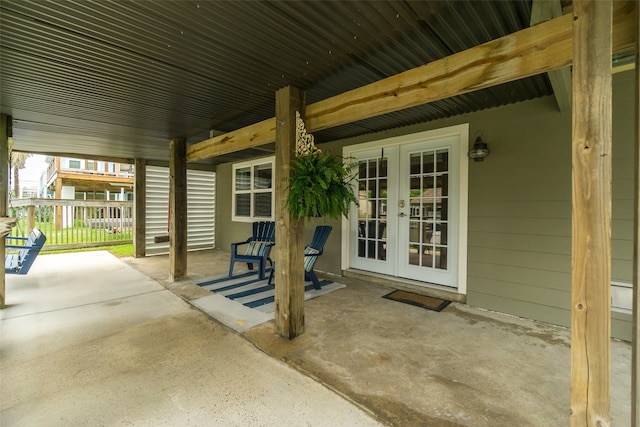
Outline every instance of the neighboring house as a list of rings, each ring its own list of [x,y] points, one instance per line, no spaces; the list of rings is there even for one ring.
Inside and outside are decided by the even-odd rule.
[[[305,241],[309,240],[316,224],[331,224],[334,230],[317,265],[318,270],[340,275],[363,277],[386,285],[440,295],[474,306],[568,327],[571,319],[572,205],[572,114],[558,110],[554,96],[546,97],[320,145],[321,149],[357,159],[361,164],[358,180],[360,208],[353,207],[349,220],[318,219],[306,224]],[[633,108],[634,70],[613,75],[612,336],[631,341],[633,213],[633,148],[635,116]],[[227,249],[230,243],[246,237],[250,221],[274,219],[273,156],[240,163],[219,165],[217,171],[216,246]],[[482,162],[474,162],[466,156],[479,131],[491,154]]]
[[[48,167],[43,178],[47,196],[59,199],[94,200],[133,200],[134,167],[130,164],[62,157],[47,157]]]
[[[129,201],[133,200],[133,191],[134,169],[133,165],[112,162],[63,157],[47,157],[48,169],[43,173],[44,195],[57,199],[82,200]],[[131,210],[122,213],[120,209],[107,209],[95,215],[99,217],[91,220],[97,227],[104,228],[104,221],[114,218],[119,220],[132,222]],[[57,230],[69,226],[76,217],[77,213],[73,208],[57,206],[55,215]]]

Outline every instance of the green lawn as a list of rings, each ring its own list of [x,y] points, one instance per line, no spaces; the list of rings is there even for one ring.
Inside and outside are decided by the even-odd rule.
[[[47,250],[43,249],[42,254],[64,253],[80,252],[89,251],[93,251],[106,250],[110,252],[117,257],[124,257],[133,256],[133,244],[125,244],[121,245],[113,245],[97,247],[85,248],[78,249],[58,250]]]

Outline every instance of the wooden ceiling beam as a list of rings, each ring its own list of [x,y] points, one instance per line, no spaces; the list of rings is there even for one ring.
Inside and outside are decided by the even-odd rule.
[[[309,133],[440,100],[569,66],[573,61],[572,42],[573,32],[571,15],[564,15],[430,63],[307,106],[306,125]],[[192,145],[187,150],[187,162],[196,161],[270,143],[275,141],[275,117]],[[634,30],[635,1],[614,2],[613,21],[613,53],[626,52],[635,46]]]
[[[205,159],[246,149],[251,148],[270,143],[275,142],[276,128],[276,121],[274,117],[237,130],[220,135],[195,144],[190,145],[187,149],[187,162]]]

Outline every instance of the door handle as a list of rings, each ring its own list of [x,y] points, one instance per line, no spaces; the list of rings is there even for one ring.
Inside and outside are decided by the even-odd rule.
[[[407,215],[403,212],[399,214],[400,217],[404,217]]]

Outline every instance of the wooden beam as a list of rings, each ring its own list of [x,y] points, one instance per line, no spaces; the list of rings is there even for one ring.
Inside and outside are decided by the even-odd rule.
[[[303,224],[302,220],[292,220],[283,202],[288,196],[288,186],[286,178],[290,176],[290,164],[295,157],[296,143],[296,110],[304,117],[305,93],[299,89],[291,87],[286,87],[276,91],[276,155],[274,180],[275,184],[275,196],[276,204],[275,209],[276,231],[275,260],[276,265],[275,280],[275,327],[276,333],[289,339],[294,338],[304,333],[304,307]]]
[[[129,177],[115,176],[86,173],[77,173],[66,171],[61,171],[57,173],[57,177],[65,180],[65,183],[69,182],[72,185],[85,182],[96,182],[105,186],[122,187],[132,186],[133,182],[133,178]],[[116,185],[110,185],[110,183],[114,183]]]
[[[274,117],[261,122],[242,128],[238,130],[219,135],[188,147],[187,152],[187,162],[209,158],[258,146],[274,142],[276,138],[276,122]]]
[[[573,194],[572,215],[572,304],[571,327],[571,426],[610,426],[610,344],[611,322],[610,317],[611,253],[612,105],[611,64],[612,29],[612,3],[598,0],[574,1],[573,128],[572,167]]]
[[[353,122],[443,99],[569,66],[572,62],[572,29],[571,14],[556,18],[422,66],[307,106],[306,128],[312,132]],[[187,161],[194,161],[266,144],[275,141],[275,118],[271,119],[189,146]],[[613,53],[628,51],[634,47],[634,11],[636,5],[634,1],[614,2],[614,26]]]
[[[633,283],[632,342],[632,379],[631,426],[640,426],[640,258],[640,144],[640,6],[636,10],[636,29],[635,68],[636,72],[635,77],[636,92],[635,103],[635,153],[634,176],[635,187],[634,196],[634,235],[633,258]]]
[[[133,240],[134,248],[134,257],[138,258],[145,257],[146,253],[146,163],[144,159],[135,159],[134,188],[134,207],[133,211],[134,219],[134,236]]]
[[[0,217],[7,217],[8,213],[8,197],[9,185],[8,181],[9,175],[9,141],[11,122],[11,117],[4,114],[0,114]],[[0,309],[5,308],[6,296],[5,280],[6,278],[4,271],[1,276],[0,285]],[[6,252],[5,241],[5,235],[0,238],[0,254],[3,260]]]
[[[566,67],[549,71],[547,75],[551,84],[559,111],[565,113],[571,112],[571,87],[572,83],[570,67]],[[560,0],[533,0],[532,7],[530,25],[534,25],[558,17],[562,15],[562,8]]]
[[[173,138],[170,142],[170,171],[169,194],[170,213],[169,224],[170,251],[169,255],[170,261],[170,281],[177,281],[185,279],[187,270],[187,178],[186,155],[186,138]]]

